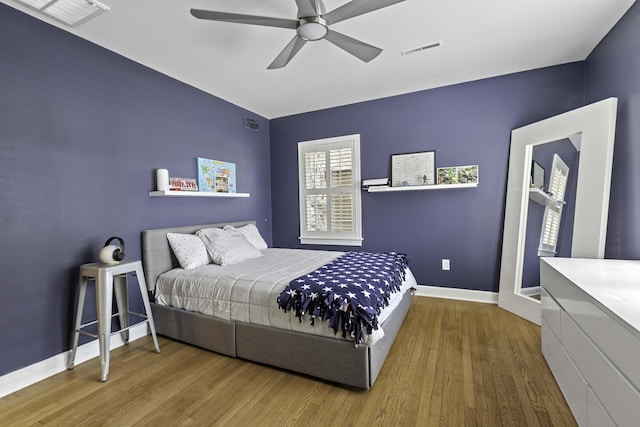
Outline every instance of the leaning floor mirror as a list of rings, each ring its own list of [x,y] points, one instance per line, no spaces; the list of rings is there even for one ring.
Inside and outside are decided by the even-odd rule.
[[[554,256],[592,258],[604,258],[617,108],[617,98],[610,98],[513,130],[511,138],[498,304],[502,308],[539,325],[541,321],[540,299],[535,294],[539,287],[539,256]]]

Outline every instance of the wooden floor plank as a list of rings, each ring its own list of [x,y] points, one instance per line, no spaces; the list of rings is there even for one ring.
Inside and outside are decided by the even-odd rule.
[[[109,378],[106,383],[99,382],[100,364],[96,358],[17,392],[0,400],[0,426],[44,425],[141,426],[163,425],[190,426],[212,425],[309,426],[409,425],[424,426],[573,426],[575,422],[545,362],[540,349],[540,328],[493,305],[414,296],[411,309],[373,388],[366,391],[356,390],[266,366],[224,356],[160,337],[161,354],[155,354],[150,336],[112,351]]]

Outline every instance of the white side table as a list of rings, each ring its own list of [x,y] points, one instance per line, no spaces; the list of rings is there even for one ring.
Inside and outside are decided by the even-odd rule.
[[[145,319],[140,323],[147,323],[152,335],[156,351],[160,352],[148,296],[145,278],[140,261],[126,261],[115,264],[95,263],[84,264],[80,267],[79,282],[79,297],[75,325],[72,351],[67,369],[73,369],[78,342],[80,332],[81,333],[98,339],[101,362],[101,380],[106,382],[109,369],[110,338],[112,334],[120,333],[125,343],[129,343],[129,314]],[[144,314],[129,312],[128,300],[127,276],[135,273],[138,282],[145,310]],[[81,324],[87,284],[92,278],[96,284],[96,298],[97,320],[83,324]],[[120,329],[114,332],[111,331],[112,307],[114,289],[120,324]],[[98,323],[98,332],[97,336],[82,329],[93,324]]]

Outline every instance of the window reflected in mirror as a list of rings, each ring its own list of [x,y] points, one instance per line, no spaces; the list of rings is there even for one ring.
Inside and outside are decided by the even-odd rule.
[[[579,152],[569,138],[534,146],[528,207],[521,294],[539,299],[540,283],[539,257],[546,256],[571,257],[573,224],[579,160]]]

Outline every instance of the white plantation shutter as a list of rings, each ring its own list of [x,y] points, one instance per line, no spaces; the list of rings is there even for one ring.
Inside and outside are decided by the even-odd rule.
[[[327,199],[325,194],[308,194],[305,198],[305,205],[306,231],[318,231],[320,232],[327,231]]]
[[[305,179],[305,189],[321,189],[326,188],[326,175],[327,161],[325,153],[322,151],[317,151],[313,152],[304,153]]]
[[[337,232],[352,232],[354,223],[353,216],[353,198],[351,194],[331,194],[331,230]]]
[[[361,232],[359,134],[349,136],[302,142],[299,143],[300,209],[300,239],[303,244],[361,245],[362,238]]]
[[[540,241],[538,252],[538,256],[554,256],[556,252],[565,194],[569,172],[569,168],[556,153],[554,155],[549,190],[552,195],[552,200],[546,203],[542,226]]]
[[[558,205],[552,206],[550,202],[545,209],[545,215],[543,221],[543,225],[540,245],[539,247],[539,251],[543,251],[551,254],[555,254],[561,217],[562,205]]]
[[[327,231],[327,197],[326,199],[327,176],[326,172],[327,166],[327,161],[325,153],[321,151],[313,151],[304,153],[304,187],[306,191],[304,199],[306,231]]]

